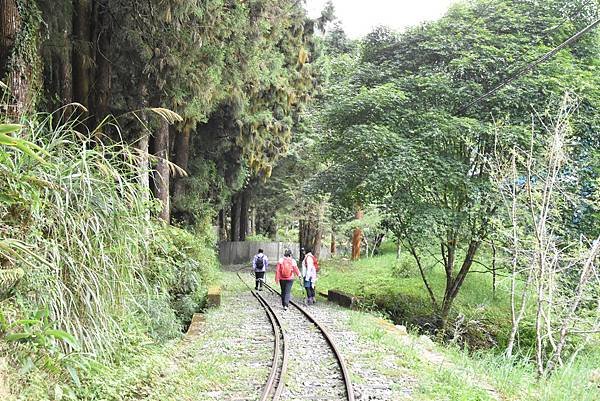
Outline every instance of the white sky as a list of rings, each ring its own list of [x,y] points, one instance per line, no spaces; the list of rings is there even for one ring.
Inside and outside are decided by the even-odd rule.
[[[459,0],[333,0],[336,16],[342,23],[344,30],[349,37],[356,38],[363,36],[379,25],[385,25],[397,30],[401,30],[409,26],[416,25],[423,21],[437,19],[445,13],[451,4],[455,3]],[[306,6],[311,17],[319,16],[322,9],[327,0],[306,0]]]

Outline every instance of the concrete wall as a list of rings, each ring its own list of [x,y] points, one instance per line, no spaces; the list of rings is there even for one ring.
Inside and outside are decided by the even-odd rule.
[[[296,243],[270,242],[250,241],[233,242],[225,241],[219,243],[219,259],[222,265],[246,264],[251,264],[252,259],[260,247],[268,257],[270,263],[276,263],[283,255],[285,249],[290,249],[294,258],[298,260],[299,254],[299,245]],[[325,247],[321,247],[320,259],[328,259],[330,255],[329,249]]]

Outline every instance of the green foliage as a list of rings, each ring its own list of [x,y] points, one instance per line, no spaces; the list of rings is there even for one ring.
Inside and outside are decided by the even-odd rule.
[[[516,399],[526,401],[556,401],[569,400],[594,401],[597,397],[597,390],[599,378],[597,368],[600,356],[597,348],[590,348],[583,351],[577,360],[568,362],[557,370],[554,374],[546,378],[538,379],[534,365],[523,360],[511,359],[485,352],[481,352],[470,355],[463,351],[453,350],[448,353],[449,357],[462,367],[485,374],[492,385],[507,399]]]
[[[208,223],[203,227],[197,227],[196,234],[174,227],[166,227],[159,233],[159,237],[152,245],[147,275],[150,285],[168,295],[169,309],[173,311],[179,325],[166,324],[150,319],[153,330],[176,330],[178,325],[180,331],[187,326],[191,320],[192,315],[204,308],[209,283],[215,281],[218,262],[211,247],[215,240],[211,233],[212,228]],[[173,336],[165,336],[169,338]]]
[[[50,348],[53,344],[54,340],[59,340],[63,341],[73,349],[77,350],[79,346],[77,342],[73,336],[64,331],[52,328],[52,323],[48,321],[48,311],[40,311],[35,313],[31,318],[17,320],[9,324],[4,323],[0,328],[0,331],[5,332],[4,337],[7,342],[23,342],[32,343],[41,348]],[[13,328],[20,328],[20,330],[15,332],[12,331]]]
[[[390,242],[382,245],[383,255],[352,262],[335,259],[331,261],[323,261],[318,283],[319,291],[325,292],[329,289],[337,289],[358,296],[360,307],[384,313],[396,323],[415,327],[419,330],[432,330],[434,322],[431,318],[433,311],[426,291],[414,261],[407,251],[403,251],[399,260],[396,259],[396,251]],[[454,328],[455,341],[473,348],[487,348],[505,345],[510,328],[510,300],[507,282],[502,281],[499,285],[496,294],[492,297],[492,289],[491,274],[473,273],[468,275],[463,289],[456,299],[456,306],[449,326]],[[443,295],[445,284],[445,274],[432,249],[432,255],[423,258],[423,264],[434,292]],[[484,265],[490,264],[489,250],[485,250],[477,260]],[[530,341],[523,332],[522,340],[524,344]]]
[[[80,346],[77,340],[70,334],[62,330],[55,328],[55,322],[50,321],[48,310],[39,310],[22,319],[18,319],[9,323],[7,318],[0,312],[0,339],[6,343],[6,347],[11,349],[13,359],[19,360],[21,364],[18,374],[25,375],[35,371],[42,371],[52,375],[56,381],[67,381],[73,386],[80,386],[81,384],[79,372],[87,369],[87,362],[85,358],[76,354]],[[64,351],[66,347],[70,351]]]
[[[174,222],[190,228],[194,226],[197,221],[201,221],[206,215],[212,215],[215,205],[220,207],[224,200],[229,198],[231,192],[223,176],[219,174],[215,161],[205,159],[200,157],[194,157],[189,164],[189,175],[180,179],[184,188],[183,194],[173,199],[172,206],[172,218]],[[242,186],[236,183],[236,187]]]
[[[552,0],[537,3],[496,0],[458,3],[440,20],[409,29],[401,34],[378,28],[363,40],[360,54],[340,55],[332,67],[341,77],[330,82],[324,91],[330,94],[321,110],[317,110],[326,132],[317,149],[327,167],[313,179],[313,186],[332,195],[332,201],[350,211],[371,204],[378,205],[385,217],[384,225],[409,245],[426,252],[434,237],[440,244],[440,260],[444,259],[450,279],[442,303],[437,301],[442,321],[470,266],[470,258],[459,261],[454,255],[469,248],[474,254],[492,231],[491,217],[497,212],[500,198],[490,176],[490,159],[508,157],[511,148],[529,149],[532,113],[543,123],[535,126],[534,152],[541,149],[545,133],[543,127],[551,122],[554,111],[565,91],[575,92],[584,108],[573,118],[574,137],[586,138],[578,150],[581,172],[594,169],[588,148],[598,149],[597,137],[589,127],[597,126],[600,97],[596,60],[591,56],[599,47],[598,33],[591,34],[574,47],[563,49],[555,58],[480,103],[464,109],[468,102],[511,74],[500,66],[523,64],[522,55],[542,55],[593,19],[598,5],[577,3],[582,18],[564,18],[565,9],[571,9],[571,2]],[[593,213],[593,202],[584,202],[573,208],[566,208],[565,215]],[[593,177],[576,179],[587,182],[588,199],[592,197]],[[586,225],[575,225],[573,236],[579,235]]]
[[[261,234],[257,234],[255,235],[251,235],[246,237],[246,241],[248,241],[253,242],[251,241],[258,242],[270,242],[271,240],[270,238]]]
[[[243,164],[254,172],[268,176],[278,155],[286,150],[291,138],[291,129],[296,123],[298,113],[314,91],[316,74],[311,65],[314,22],[308,19],[302,4],[291,0],[280,1],[264,0],[250,3],[233,1],[211,0],[200,3],[189,1],[153,1],[137,4],[121,1],[111,4],[113,22],[111,26],[112,43],[110,56],[118,79],[114,80],[113,90],[116,96],[113,101],[129,105],[138,104],[145,98],[180,113],[185,121],[177,128],[190,127],[199,139],[194,158],[213,161],[222,168],[234,170],[225,174],[233,177]],[[205,133],[205,122],[217,124]],[[324,15],[321,25],[326,23],[330,16]],[[220,137],[218,141],[211,143],[216,134]],[[147,88],[147,94],[140,88]]]
[[[24,153],[42,162],[43,160],[38,153],[42,153],[43,154],[47,153],[43,149],[36,145],[32,143],[17,137],[11,136],[11,135],[19,131],[23,126],[16,124],[0,124],[0,145],[4,146],[8,146],[16,148],[20,150]]]
[[[79,132],[81,125],[75,121],[63,122],[54,115],[37,115],[26,122],[19,136],[39,148],[47,163],[43,163],[14,147],[0,147],[0,234],[0,281],[4,308],[13,311],[2,319],[4,338],[0,338],[0,351],[4,353],[16,344],[22,352],[9,354],[11,363],[27,366],[43,356],[41,365],[34,363],[41,376],[50,375],[49,383],[63,383],[66,387],[48,391],[66,391],[76,372],[67,367],[64,374],[55,370],[63,363],[87,366],[89,361],[119,359],[119,351],[132,345],[147,342],[150,334],[157,343],[178,336],[193,312],[203,309],[208,283],[216,279],[217,263],[212,245],[214,241],[209,215],[196,225],[194,234],[150,219],[150,210],[156,207],[155,202],[148,203],[147,190],[138,184],[139,173],[136,153],[122,143],[108,144],[94,141]],[[91,359],[69,354],[79,344]],[[28,317],[29,311],[47,307],[48,313]]]

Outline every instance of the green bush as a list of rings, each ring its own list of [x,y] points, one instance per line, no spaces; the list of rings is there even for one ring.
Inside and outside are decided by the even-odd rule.
[[[270,242],[273,240],[268,237],[264,235],[260,234],[256,234],[254,235],[250,235],[246,237],[246,241],[263,242]]]
[[[197,225],[194,234],[176,227],[165,226],[161,232],[159,240],[154,242],[149,263],[151,274],[150,282],[156,288],[166,291],[169,297],[170,308],[174,311],[178,326],[183,328],[189,323],[194,312],[198,312],[204,307],[209,283],[216,280],[216,273],[218,269],[218,263],[213,247],[208,245],[215,243],[212,234],[212,229],[209,224]]]
[[[193,313],[203,307],[208,282],[216,279],[217,264],[208,213],[192,233],[165,224],[150,217],[158,204],[151,200],[149,189],[139,186],[140,170],[136,153],[123,143],[103,143],[81,133],[87,129],[79,123],[57,121],[54,115],[39,115],[25,121],[25,126],[13,135],[29,142],[19,142],[19,147],[0,144],[0,297],[0,308],[5,311],[3,321],[4,333],[0,331],[0,354],[6,355],[11,363],[24,366],[30,358],[58,355],[82,361],[86,358],[74,353],[73,346],[54,335],[72,335],[87,355],[97,361],[115,361],[123,357],[125,351],[153,341],[161,341],[178,336]],[[31,329],[20,323],[37,310],[48,310],[48,314],[33,338],[46,338],[45,347],[33,346],[39,342],[21,340],[18,348],[8,341]],[[52,365],[45,363],[39,375],[28,379],[43,386],[62,380],[62,376],[48,379],[52,372],[43,369]]]

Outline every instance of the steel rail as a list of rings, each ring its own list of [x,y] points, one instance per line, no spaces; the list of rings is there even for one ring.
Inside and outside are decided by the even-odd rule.
[[[290,299],[290,303],[306,316],[308,320],[312,323],[322,332],[324,337],[330,346],[334,353],[335,357],[342,372],[343,379],[346,389],[347,401],[355,401],[354,393],[350,377],[349,370],[342,356],[328,332],[309,312],[294,301]],[[274,294],[281,295],[278,291],[265,282],[264,284],[266,288]]]
[[[246,283],[238,272],[238,278],[246,285],[253,295],[258,301],[265,311],[273,328],[274,338],[273,362],[269,376],[261,394],[260,401],[267,401],[272,393],[273,394],[272,401],[278,401],[284,386],[284,379],[287,368],[288,354],[286,344],[286,337],[279,319],[271,307],[263,297],[259,293],[255,291]],[[280,366],[279,379],[277,386],[273,392],[273,388],[277,375],[277,371]],[[278,363],[281,354],[283,354],[280,365]]]

